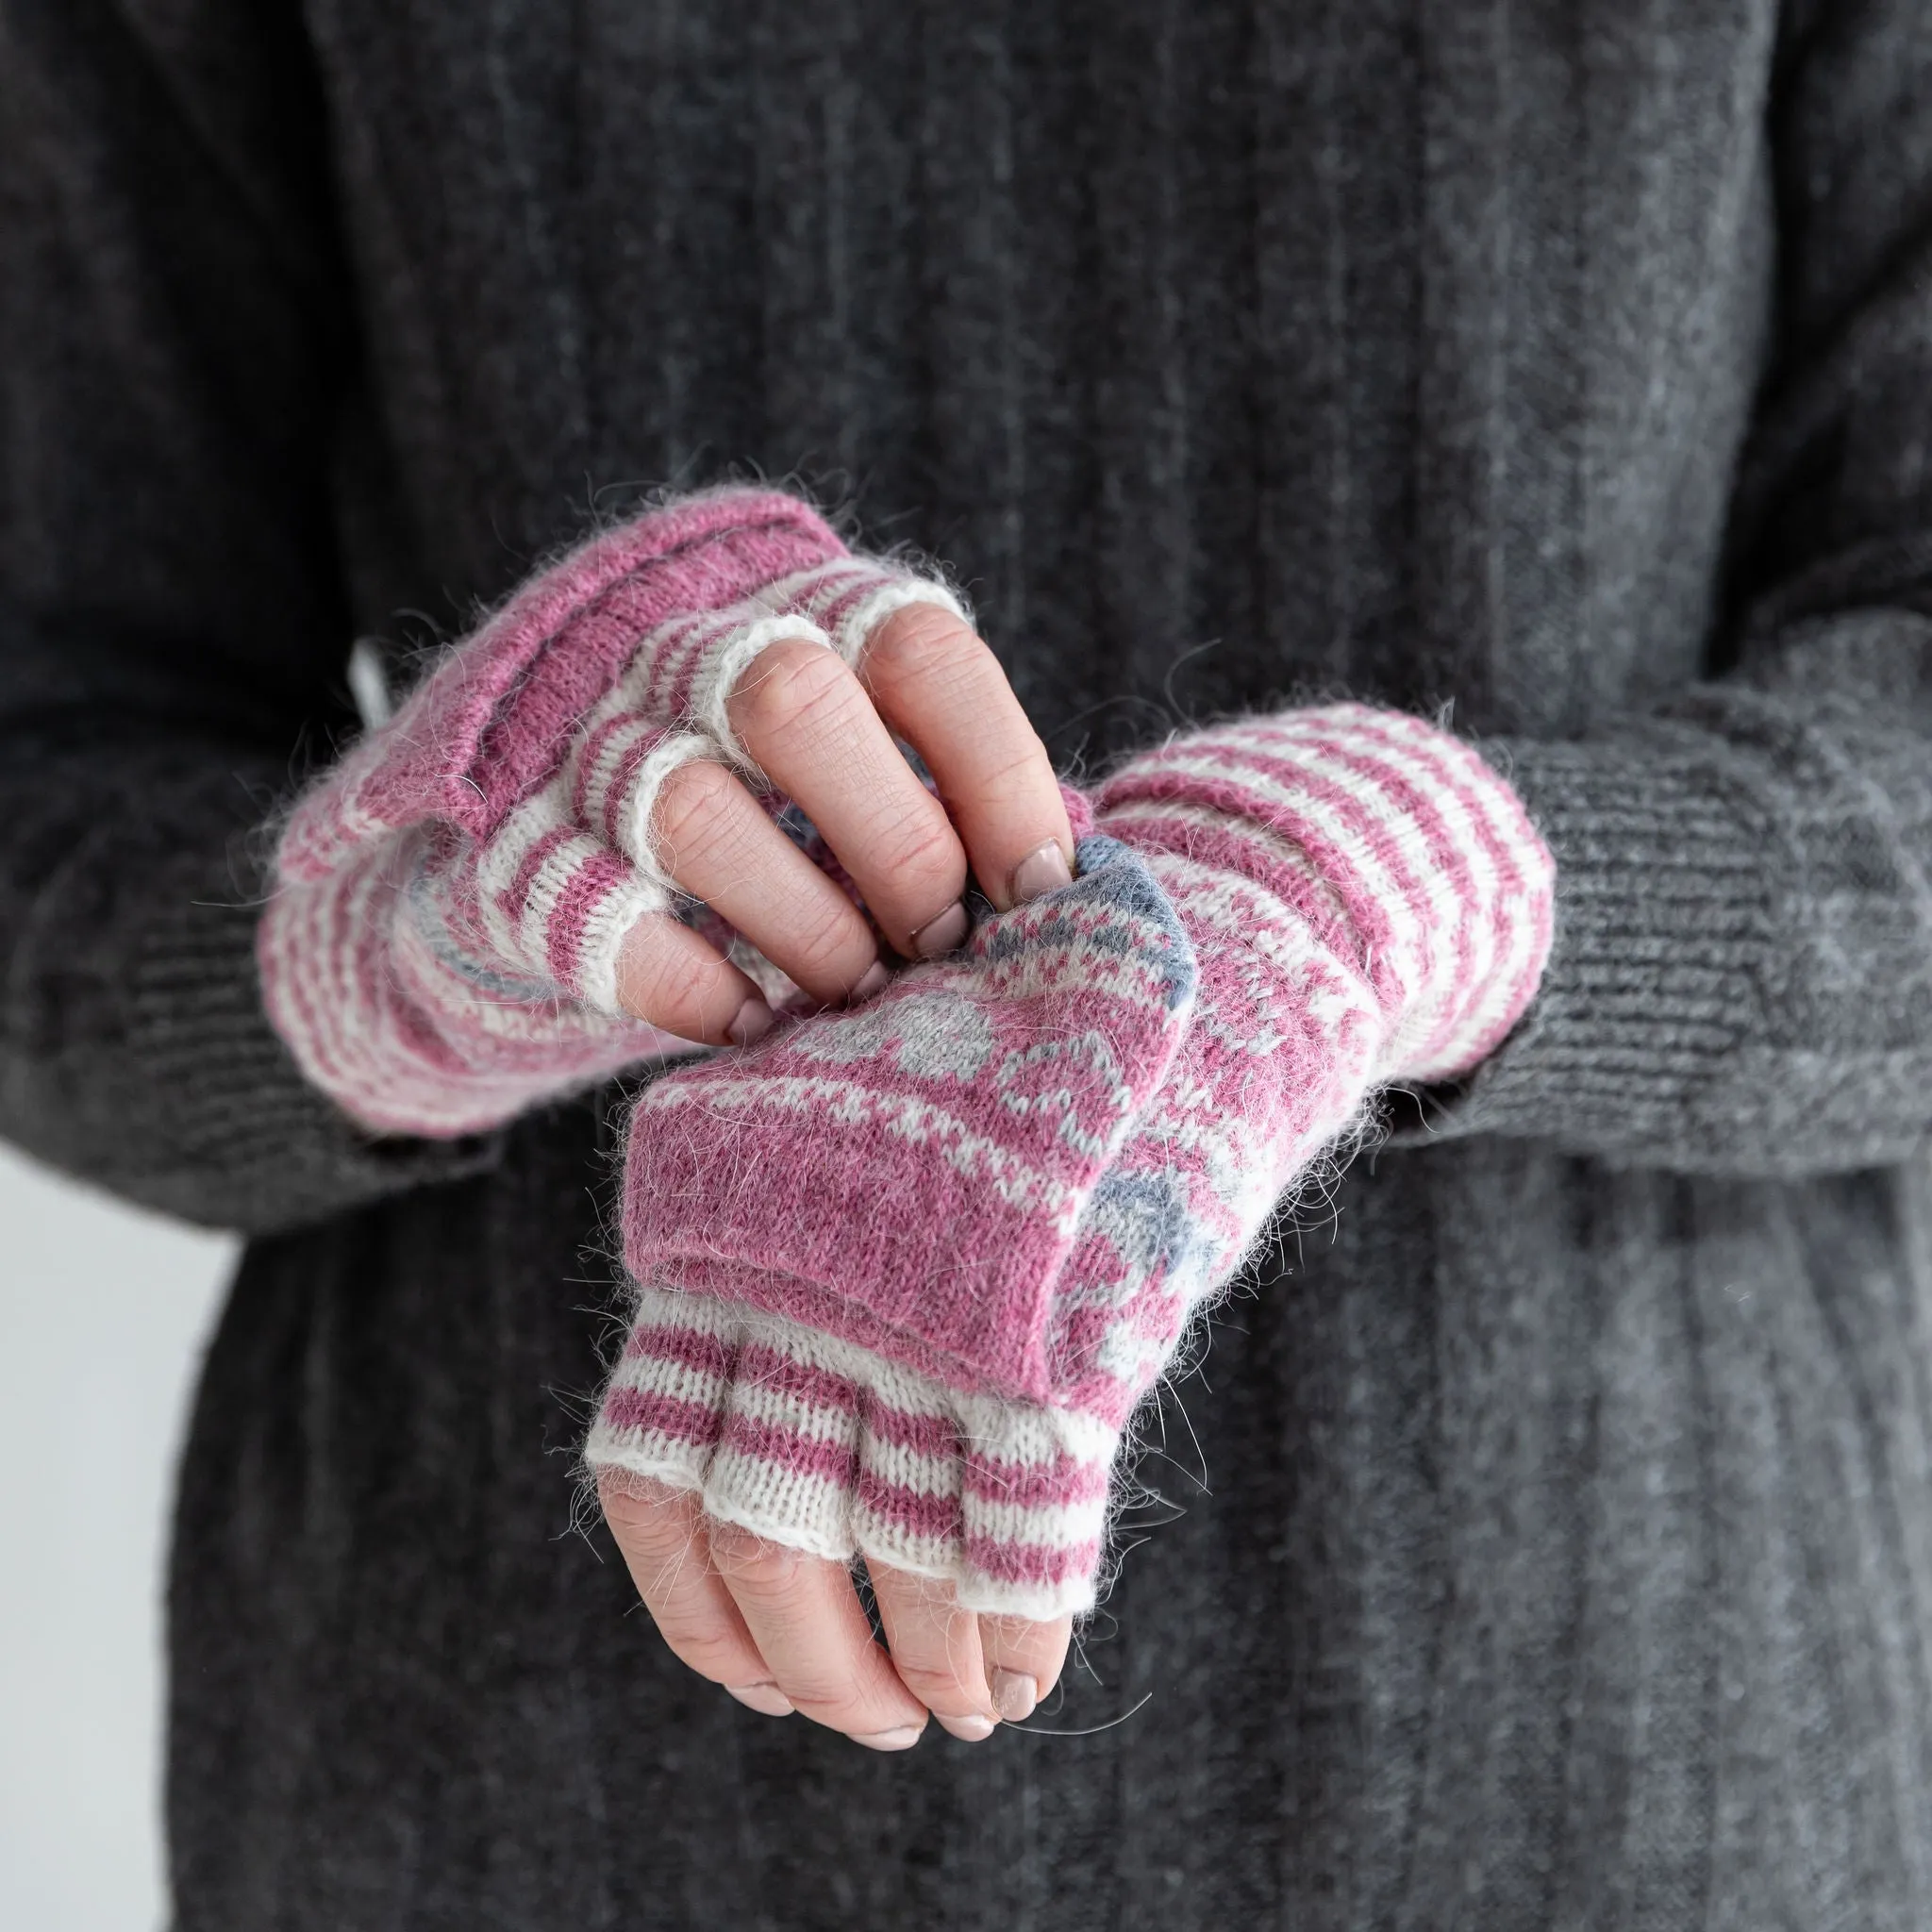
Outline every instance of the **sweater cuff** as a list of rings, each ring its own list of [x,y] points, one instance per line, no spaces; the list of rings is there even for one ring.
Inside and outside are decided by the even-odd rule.
[[[1509,1038],[1465,1080],[1423,1093],[1420,1118],[1392,1133],[1397,1145],[1483,1132],[1542,1139],[1571,1150],[1671,1165],[1698,1166],[1711,1093],[1732,1087],[1741,1041],[1766,1035],[1765,963],[1774,957],[1775,912],[1771,891],[1778,832],[1741,772],[1727,768],[1704,733],[1665,724],[1636,740],[1580,742],[1494,741],[1480,748],[1511,782],[1557,860],[1554,941],[1538,997]]]
[[[429,1183],[458,1179],[491,1168],[501,1157],[500,1133],[441,1142],[372,1137],[308,1084],[262,1010],[255,952],[257,908],[199,901],[185,885],[148,923],[142,946],[129,965],[125,1038],[132,1091],[165,1096],[167,1124],[147,1172],[120,1177],[119,1190],[148,1205],[196,1222],[258,1233],[276,1231]]]

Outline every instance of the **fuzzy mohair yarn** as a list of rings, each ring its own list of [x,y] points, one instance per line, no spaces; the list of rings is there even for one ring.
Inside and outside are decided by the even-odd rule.
[[[617,956],[632,924],[678,902],[653,843],[651,810],[666,778],[690,758],[718,758],[762,785],[733,735],[724,706],[740,677],[764,648],[785,637],[817,642],[855,661],[871,631],[892,610],[920,602],[965,614],[947,587],[898,564],[854,555],[812,508],[782,491],[729,488],[673,502],[594,539],[533,577],[473,636],[451,650],[391,722],[367,735],[295,806],[275,852],[275,890],[259,926],[258,958],[268,1012],[309,1078],[366,1127],[442,1138],[494,1127],[537,1102],[692,1045],[627,1017],[617,1003]]]
[[[640,1301],[586,1449],[593,1471],[697,1490],[711,1514],[830,1558],[864,1556],[951,1581],[969,1607],[1043,1616],[1090,1606],[1102,1567],[1114,1465],[1132,1414],[1285,1196],[1357,1124],[1380,1084],[1453,1077],[1484,1058],[1529,1004],[1549,946],[1553,863],[1504,778],[1448,734],[1405,715],[1341,704],[1243,720],[1173,740],[1068,805],[1083,833],[1076,881],[1042,901],[982,921],[960,954],[905,972],[868,1006],[795,1020],[764,1042],[666,1075],[643,1091],[628,1132],[623,1241]],[[537,1101],[691,1046],[621,1011],[616,958],[632,924],[678,904],[650,831],[658,791],[683,761],[714,758],[762,782],[731,731],[726,701],[764,648],[791,637],[857,658],[882,617],[912,601],[963,611],[946,587],[896,563],[853,555],[815,510],[783,492],[732,488],[657,508],[541,570],[294,808],[258,942],[268,1010],[309,1076],[367,1127],[438,1138],[496,1126]]]
[[[864,1009],[807,1019],[751,1049],[666,1075],[641,1095],[632,1122],[625,1176],[625,1258],[642,1290],[635,1323],[588,1443],[592,1469],[698,1490],[709,1514],[831,1558],[863,1556],[952,1582],[968,1607],[1041,1617],[1089,1607],[1102,1566],[1111,1472],[1132,1412],[1308,1167],[1352,1130],[1379,1085],[1446,1078],[1472,1068],[1504,1037],[1532,999],[1550,944],[1554,863],[1507,783],[1464,744],[1410,717],[1342,704],[1196,732],[1134,761],[1099,790],[1075,883],[1046,899],[983,922],[959,956],[906,972]]]

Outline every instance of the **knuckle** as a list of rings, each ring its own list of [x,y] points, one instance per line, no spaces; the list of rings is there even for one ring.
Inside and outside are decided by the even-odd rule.
[[[647,1489],[604,1475],[599,1477],[598,1491],[601,1510],[614,1534],[657,1541],[673,1533],[686,1537],[691,1533],[685,1494],[666,1485],[653,1484]]]
[[[873,861],[880,872],[891,876],[899,891],[909,898],[939,897],[942,900],[956,896],[965,883],[966,857],[941,808],[932,801],[929,809],[916,808],[878,829]]]
[[[886,677],[897,684],[936,684],[947,688],[981,683],[990,675],[1004,681],[1004,675],[989,647],[963,623],[948,611],[931,605],[916,604],[900,608],[879,626],[867,649],[865,663],[868,674]]]
[[[716,837],[731,797],[735,780],[724,767],[708,759],[695,759],[679,766],[662,784],[653,808],[652,830],[668,854],[707,842]]]
[[[786,968],[794,980],[828,983],[861,974],[876,953],[857,913],[849,915],[837,907],[812,918],[787,947]]]
[[[660,941],[625,956],[625,992],[627,1002],[651,1024],[664,1024],[699,1016],[715,1001],[721,966],[692,953],[667,933],[659,935]]]
[[[684,1664],[713,1682],[728,1682],[743,1672],[744,1647],[731,1633],[721,1628],[715,1620],[677,1610],[652,1610],[652,1619],[662,1639]]]
[[[737,686],[727,707],[734,726],[743,736],[774,741],[805,729],[820,727],[848,712],[855,701],[863,701],[858,682],[840,658],[821,644],[799,640],[781,640],[761,653]]]
[[[955,1671],[938,1664],[908,1662],[895,1659],[897,1674],[908,1691],[930,1709],[944,1709],[951,1714],[979,1707],[986,1700],[974,1697]]]
[[[1045,749],[1036,737],[1005,752],[974,774],[974,788],[978,800],[989,803],[1025,795],[1035,786],[1052,789],[1058,797],[1058,788]]]
[[[801,1553],[734,1524],[715,1524],[710,1526],[711,1557],[719,1574],[736,1590],[741,1589],[759,1596],[780,1593],[796,1578],[804,1559]]]
[[[828,1644],[813,1652],[791,1657],[776,1672],[781,1687],[802,1712],[814,1721],[841,1729],[879,1729],[894,1720],[884,1710],[898,1701],[899,1692],[883,1684],[870,1681],[860,1660],[837,1644]]]

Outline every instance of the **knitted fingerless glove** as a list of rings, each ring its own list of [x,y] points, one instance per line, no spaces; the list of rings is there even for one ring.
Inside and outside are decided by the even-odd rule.
[[[853,555],[808,505],[776,491],[732,489],[687,499],[601,535],[533,578],[472,637],[449,653],[389,724],[370,733],[295,806],[275,853],[275,890],[259,926],[258,956],[268,1013],[311,1080],[374,1130],[447,1137],[496,1125],[536,1102],[691,1044],[630,1020],[617,1006],[617,956],[633,923],[679,903],[651,843],[651,808],[666,777],[691,758],[724,759],[763,786],[730,730],[725,701],[759,652],[782,638],[815,640],[855,662],[870,632],[891,610],[920,601],[963,613],[948,590],[895,565]]]
[[[699,1489],[708,1513],[834,1559],[859,1554],[955,1582],[968,1607],[1043,1617],[1091,1605],[1101,1562],[1112,1463],[1132,1412],[1182,1344],[1191,1315],[1231,1278],[1280,1200],[1360,1124],[1376,1087],[1464,1073],[1500,1041],[1532,999],[1549,945],[1553,862],[1505,780],[1452,737],[1407,717],[1346,704],[1216,727],[1135,760],[1102,788],[1071,888],[979,925],[959,956],[907,973],[864,1010],[806,1020],[741,1056],[671,1074],[642,1095],[632,1124],[625,1188],[625,1256],[641,1290],[636,1320],[587,1446],[592,1468]]]

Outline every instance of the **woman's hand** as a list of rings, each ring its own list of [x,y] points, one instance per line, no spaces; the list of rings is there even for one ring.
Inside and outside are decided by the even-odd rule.
[[[992,658],[945,586],[897,562],[852,553],[809,505],[778,491],[726,487],[653,508],[544,567],[432,667],[388,723],[368,731],[295,803],[283,825],[258,939],[265,1008],[307,1075],[368,1130],[441,1137],[491,1130],[532,1105],[688,1045],[743,1043],[770,1026],[774,980],[826,1005],[866,996],[885,981],[888,955],[943,952],[962,938],[967,871],[1000,907],[1064,880],[1073,853],[1066,814],[1043,750]],[[694,899],[744,937],[746,974],[682,918]],[[816,827],[809,858],[773,822],[772,799],[792,801]],[[894,737],[918,747],[941,796],[916,778]]]
[[[988,647],[950,611],[913,604],[882,621],[852,670],[834,652],[804,641],[777,641],[754,659],[726,702],[730,724],[750,758],[810,818],[897,954],[915,958],[951,950],[967,931],[961,896],[969,870],[1001,910],[1070,881],[1074,837],[1048,756]],[[958,1609],[948,1587],[875,1565],[870,1576],[891,1655],[876,1645],[848,1569],[706,1520],[693,1495],[653,1485],[618,1490],[605,1484],[603,1508],[644,1601],[675,1654],[753,1708],[775,1716],[797,1710],[877,1749],[902,1749],[917,1740],[930,1710],[954,1736],[977,1741],[1003,1719],[1023,1720],[1059,1676],[1071,1624],[974,1616]],[[677,886],[714,909],[808,993],[829,1004],[869,996],[888,976],[873,929],[839,885],[797,850],[742,781],[721,762],[681,764],[661,786],[651,817],[660,865]],[[706,1043],[748,1043],[773,1024],[757,986],[695,932],[666,916],[646,917],[630,931],[619,961],[619,999],[648,1024]],[[906,763],[894,737],[912,744],[934,777],[937,798]]]
[[[891,1656],[876,1644],[848,1569],[705,1519],[693,1495],[658,1484],[606,1477],[599,1486],[604,1512],[633,1578],[664,1640],[680,1659],[754,1709],[775,1717],[797,1711],[879,1751],[905,1749],[918,1741],[929,1710],[955,1738],[975,1742],[990,1736],[1000,1720],[1023,1721],[1058,1680],[1069,1643],[1070,1618],[1039,1623],[964,1613],[953,1600],[951,1587],[875,1564],[869,1573]]]
[[[1074,848],[1068,818],[1047,755],[990,649],[950,611],[913,604],[880,623],[853,671],[834,652],[806,641],[778,641],[753,660],[726,701],[730,724],[750,758],[808,815],[853,881],[893,950],[910,959],[950,951],[967,931],[962,894],[969,868],[1001,910],[1069,881]],[[681,890],[709,906],[809,995],[828,1005],[869,996],[887,978],[873,929],[841,888],[794,846],[743,782],[720,761],[683,763],[661,784],[650,820],[661,869]],[[619,1000],[631,1014],[663,1030],[708,1044],[748,1043],[773,1023],[757,985],[694,931],[663,914],[639,920],[625,941],[618,968]],[[933,776],[938,797],[922,783],[894,743],[895,735],[914,747]]]

